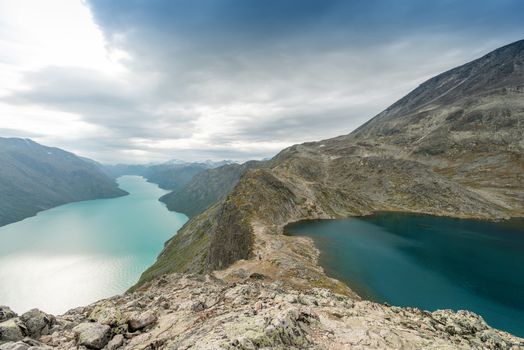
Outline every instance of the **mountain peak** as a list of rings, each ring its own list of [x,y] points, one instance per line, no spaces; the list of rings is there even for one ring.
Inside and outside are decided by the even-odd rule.
[[[497,49],[477,59],[458,67],[451,69],[424,82],[406,96],[399,100],[353,132],[354,135],[369,135],[373,133],[379,133],[398,132],[399,124],[396,119],[405,119],[403,125],[407,127],[407,116],[412,116],[410,123],[419,123],[428,113],[444,106],[449,108],[453,107],[462,110],[468,105],[484,102],[495,96],[519,94],[519,98],[523,99],[520,95],[524,90],[524,39]],[[499,104],[502,99],[498,99]]]

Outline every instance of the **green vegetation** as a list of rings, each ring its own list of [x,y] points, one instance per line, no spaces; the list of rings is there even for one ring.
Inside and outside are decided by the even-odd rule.
[[[136,285],[131,288],[131,291],[136,289],[145,283],[159,276],[170,273],[179,272],[201,273],[205,271],[209,244],[209,234],[213,229],[215,225],[214,217],[219,206],[216,205],[208,211],[193,219],[186,223],[177,233],[177,234],[166,243],[164,249],[158,257],[156,262],[143,273]]]
[[[249,169],[265,166],[265,162],[254,161],[250,161],[243,164],[230,164],[200,172],[189,181],[177,190],[162,197],[161,201],[165,203],[169,210],[181,212],[191,217],[195,216],[202,212],[210,206],[226,197],[238,182],[242,174]]]

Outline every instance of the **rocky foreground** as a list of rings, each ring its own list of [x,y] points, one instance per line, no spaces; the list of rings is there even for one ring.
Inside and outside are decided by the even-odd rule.
[[[338,349],[524,349],[524,340],[489,327],[481,317],[466,311],[453,312],[448,310],[428,312],[413,308],[402,308],[379,304],[335,293],[328,289],[316,288],[301,291],[286,287],[277,282],[267,283],[257,275],[248,276],[241,282],[229,283],[211,276],[174,274],[161,277],[134,292],[100,301],[88,306],[75,309],[56,317],[37,310],[30,311],[19,317],[5,307],[0,308],[0,350],[88,349]]]

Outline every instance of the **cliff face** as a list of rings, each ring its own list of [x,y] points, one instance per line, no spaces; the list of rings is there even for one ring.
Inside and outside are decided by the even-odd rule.
[[[84,159],[58,148],[46,147],[27,139],[7,138],[0,138],[0,226],[32,216],[38,212],[59,205],[75,201],[122,196],[127,193],[118,188],[117,184],[101,170],[101,166],[93,161]]]

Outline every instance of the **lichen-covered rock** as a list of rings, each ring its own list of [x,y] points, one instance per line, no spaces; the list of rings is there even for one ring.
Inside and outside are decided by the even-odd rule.
[[[263,349],[364,349],[401,349],[405,350],[440,349],[524,350],[524,340],[490,327],[478,316],[469,312],[445,310],[430,312],[414,308],[395,307],[357,299],[322,288],[297,289],[281,283],[260,281],[247,278],[244,282],[227,283],[220,280],[194,275],[175,274],[164,276],[161,283],[154,281],[137,291],[98,302],[83,308],[77,308],[57,317],[57,322],[51,335],[41,336],[40,341],[59,350],[84,349],[128,350],[151,349],[189,349],[193,350],[226,349],[234,350]],[[90,322],[93,311],[107,307],[108,303],[120,311],[128,324],[111,326]],[[199,306],[196,313],[192,306],[201,302],[207,306],[203,309]],[[162,306],[166,302],[170,304],[169,309]],[[129,331],[121,326],[129,326]]]
[[[0,306],[0,322],[3,322],[7,320],[12,318],[17,317],[17,314],[13,311],[7,306]]]
[[[128,320],[128,324],[131,331],[133,331],[140,330],[149,326],[153,324],[157,321],[157,317],[154,311],[149,310],[141,313],[136,313],[132,314]]]
[[[33,338],[39,338],[40,336],[49,334],[52,327],[55,324],[56,320],[54,316],[43,312],[37,309],[33,309],[28,311],[20,316],[20,319],[24,324],[27,330],[27,335]]]
[[[453,312],[452,310],[439,310],[432,313],[433,317],[437,322],[436,327],[452,335],[471,335],[489,328],[482,317],[478,315],[468,311],[461,310],[457,312]]]
[[[10,341],[18,341],[24,338],[26,332],[24,324],[20,320],[19,318],[12,318],[0,323],[0,343]]]
[[[119,324],[124,323],[122,314],[119,309],[115,307],[114,302],[108,301],[100,304],[95,307],[89,316],[90,319],[97,322],[101,324],[110,325],[110,326]]]
[[[243,344],[244,347],[251,345],[255,348],[280,346],[283,347],[296,347],[302,349],[308,347],[311,343],[307,336],[307,327],[313,322],[317,321],[318,317],[314,313],[307,309],[300,309],[292,308],[283,311],[270,321],[268,325],[264,328],[262,332],[256,333],[247,333],[243,335],[237,340],[232,342],[232,345],[237,344]]]
[[[101,349],[108,343],[110,335],[110,327],[99,323],[85,322],[87,323],[82,323],[73,328],[73,331],[75,334],[78,345],[85,346],[92,349]]]

